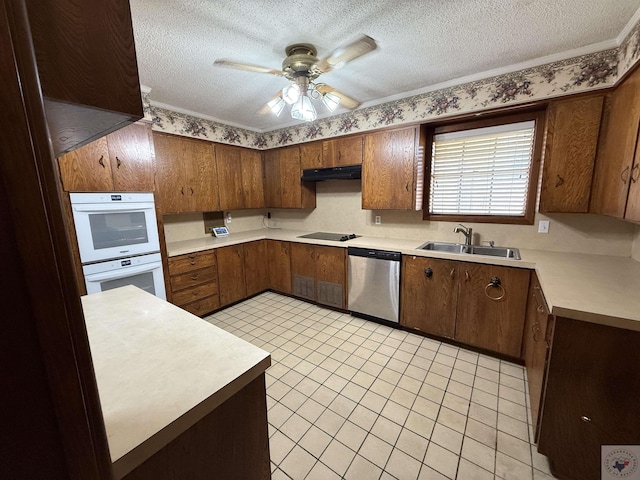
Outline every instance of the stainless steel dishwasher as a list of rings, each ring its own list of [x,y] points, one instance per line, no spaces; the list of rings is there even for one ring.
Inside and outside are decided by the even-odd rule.
[[[357,315],[365,317],[371,317],[397,323],[399,322],[400,282],[400,274],[401,256],[399,252],[377,250],[355,247],[348,247],[348,310]]]

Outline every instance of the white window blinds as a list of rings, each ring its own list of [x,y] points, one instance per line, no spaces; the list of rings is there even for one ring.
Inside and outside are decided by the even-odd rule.
[[[430,186],[430,213],[449,215],[476,215],[521,216],[525,214],[532,158],[535,121],[528,121],[503,125],[435,135],[433,141]]]

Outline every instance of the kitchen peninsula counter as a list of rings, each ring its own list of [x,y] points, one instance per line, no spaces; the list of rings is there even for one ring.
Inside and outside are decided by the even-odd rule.
[[[223,238],[207,237],[167,243],[168,256],[174,256],[257,240],[266,239],[322,245],[346,248],[350,246],[398,251],[405,255],[409,255],[529,269],[537,272],[549,309],[553,315],[631,330],[640,331],[640,263],[628,257],[520,249],[522,260],[506,259],[486,256],[417,250],[426,240],[414,240],[364,236],[343,242],[306,239],[298,237],[311,232],[271,228],[235,233]]]
[[[259,442],[262,434],[265,451],[253,452],[253,463],[269,472],[267,425],[263,374],[271,362],[269,353],[179,308],[133,286],[120,288],[82,297],[82,301],[115,479],[125,478],[132,471],[135,479],[157,477],[157,470],[153,470],[153,457],[160,455],[173,461],[177,451],[166,453],[164,447],[193,430],[199,430],[199,435],[212,435],[231,445],[244,446],[243,442]],[[195,428],[207,421],[209,426],[224,424],[224,420],[213,418],[219,410],[226,417],[234,416],[234,401],[243,406],[243,396],[249,389],[253,392],[248,406],[259,412],[248,412],[240,405],[237,416],[251,418],[251,424],[242,425],[243,420],[238,420],[237,431],[216,432],[214,428]],[[196,445],[214,445],[191,436],[186,440]],[[218,451],[204,453],[210,457],[224,455],[224,446]],[[135,469],[145,462],[152,466],[142,473]],[[193,447],[188,453],[190,463],[194,462]],[[233,438],[250,433],[253,439]],[[165,475],[161,478],[182,478],[178,476]],[[233,462],[231,455],[221,462]],[[267,464],[260,465],[263,456]],[[242,463],[252,463],[246,457]]]

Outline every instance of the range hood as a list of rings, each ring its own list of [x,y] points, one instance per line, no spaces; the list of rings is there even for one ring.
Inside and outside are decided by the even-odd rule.
[[[360,179],[362,166],[360,165],[351,165],[349,166],[343,166],[327,168],[311,169],[305,169],[301,178],[301,181],[306,182],[313,182],[337,179]]]

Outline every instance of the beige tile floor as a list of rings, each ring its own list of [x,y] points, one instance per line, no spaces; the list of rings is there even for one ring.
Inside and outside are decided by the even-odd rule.
[[[273,365],[266,371],[267,398],[272,474],[273,480],[390,479],[483,479],[545,480],[552,479],[545,456],[539,455],[530,440],[532,436],[524,370],[521,366],[284,296],[268,292],[211,315],[206,320],[270,352]]]

